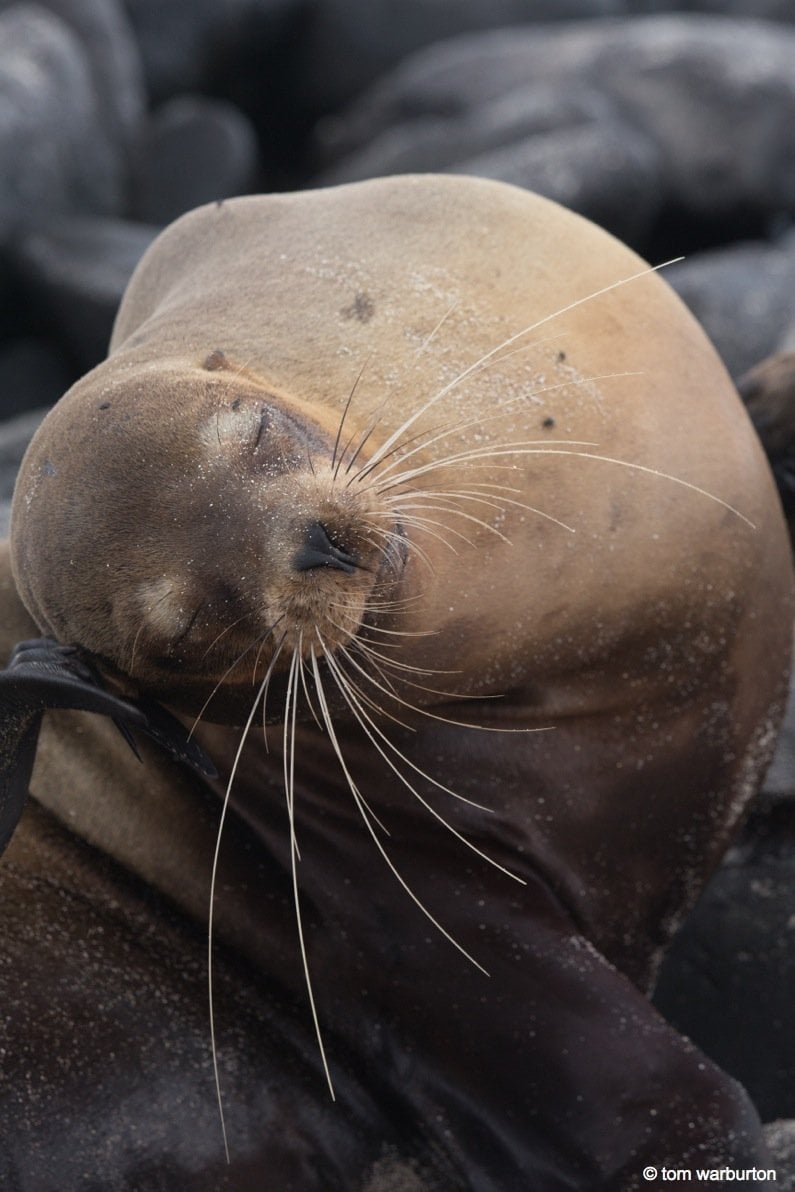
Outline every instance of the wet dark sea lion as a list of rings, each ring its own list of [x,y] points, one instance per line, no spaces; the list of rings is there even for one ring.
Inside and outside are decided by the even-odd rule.
[[[718,861],[759,784],[773,747],[789,670],[793,572],[782,514],[762,451],[715,352],[670,289],[612,237],[549,202],[496,182],[431,176],[382,180],[304,194],[246,198],[201,208],[166,229],[136,270],[118,317],[109,358],[62,398],[33,440],[17,482],[1,607],[6,649],[41,632],[62,708],[76,658],[96,683],[82,700],[120,722],[67,710],[45,717],[28,806],[2,865],[4,1054],[2,1177],[14,1187],[366,1189],[637,1189],[646,1167],[770,1167],[757,1116],[744,1092],[658,1016],[646,998],[664,947]],[[204,986],[210,882],[223,794],[229,790],[212,913],[214,1028],[230,1164],[216,1109]],[[6,671],[5,754],[42,712]],[[138,727],[171,744],[178,761],[139,737],[143,767],[123,739]],[[196,731],[174,744],[154,700]],[[6,770],[5,797],[17,817],[21,770]],[[206,750],[220,777],[205,773],[190,748]]]
[[[778,487],[789,526],[791,539],[795,542],[795,460],[793,456],[795,413],[795,351],[776,353],[765,359],[746,372],[738,381],[738,388],[765,449]]]

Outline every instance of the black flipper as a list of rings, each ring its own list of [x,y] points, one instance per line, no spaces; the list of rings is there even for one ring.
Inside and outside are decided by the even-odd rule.
[[[51,639],[42,638],[20,643],[14,649],[6,669],[0,672],[0,853],[6,847],[23,811],[34,763],[39,731],[44,712],[51,709],[71,709],[109,715],[135,754],[140,758],[133,735],[133,729],[150,737],[177,761],[208,777],[216,777],[215,768],[201,747],[189,737],[181,723],[154,701],[122,699],[107,692],[98,674],[81,656],[75,647],[63,646]]]

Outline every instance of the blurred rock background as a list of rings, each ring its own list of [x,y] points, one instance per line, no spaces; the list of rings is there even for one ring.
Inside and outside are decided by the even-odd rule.
[[[5,528],[16,466],[41,414],[80,374],[103,358],[118,301],[137,259],[162,226],[195,205],[245,192],[310,187],[392,172],[436,170],[466,172],[512,181],[550,196],[601,223],[653,262],[687,254],[665,274],[708,330],[734,378],[795,337],[795,0],[273,0],[0,0],[0,532]],[[795,1116],[795,733],[788,729],[759,807],[683,931],[663,970],[657,999],[667,1015],[748,1086],[765,1120]]]

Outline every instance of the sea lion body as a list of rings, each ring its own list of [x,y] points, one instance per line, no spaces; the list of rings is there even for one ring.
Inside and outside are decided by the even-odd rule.
[[[279,1187],[366,1187],[383,1150],[423,1168],[429,1187],[635,1188],[643,1164],[764,1160],[758,1123],[742,1092],[657,1017],[645,998],[663,947],[720,857],[769,760],[787,684],[793,581],[786,533],[766,462],[714,350],[668,287],[613,238],[545,200],[493,182],[427,177],[384,180],[298,195],[246,198],[202,208],[171,225],[142,260],[120,309],[108,360],[77,384],[47,418],[23,462],[12,518],[12,565],[16,587],[40,631],[81,648],[120,689],[160,699],[191,723],[223,776],[232,772],[242,731],[266,674],[269,746],[252,730],[236,771],[215,916],[218,938],[271,983],[251,994],[279,1034],[286,1013],[300,1064],[257,1038],[228,1094],[231,1154],[241,1173],[280,1172]],[[153,763],[149,787],[96,726],[75,741],[64,716],[43,747],[32,790],[49,813],[176,906],[188,922],[206,922],[214,786]],[[293,867],[304,912],[308,963],[341,1106],[327,1103],[295,934]],[[234,1132],[260,1078],[264,1127]],[[482,967],[487,978],[426,920],[401,883]],[[482,852],[526,882],[520,886],[440,825],[430,807]]]

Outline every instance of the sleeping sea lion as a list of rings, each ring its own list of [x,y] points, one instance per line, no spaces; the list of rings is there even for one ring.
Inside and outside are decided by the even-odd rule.
[[[494,181],[428,176],[393,178],[299,194],[241,198],[200,208],[168,227],[140,262],[119,311],[108,359],[74,386],[46,418],[25,456],[16,489],[2,607],[6,645],[44,633],[58,674],[73,649],[125,733],[159,724],[156,702],[178,721],[158,733],[179,761],[141,740],[142,768],[113,724],[80,711],[47,716],[31,785],[34,798],[8,850],[5,868],[3,1005],[10,1017],[1,1166],[13,1186],[36,1187],[359,1189],[634,1189],[663,1167],[770,1167],[758,1118],[744,1091],[663,1021],[646,998],[664,948],[724,851],[770,760],[789,674],[793,583],[787,535],[769,469],[738,397],[705,336],[661,278],[608,234],[551,202]],[[212,1038],[225,1134],[217,1116],[203,973],[211,914]],[[18,811],[21,770],[4,787]],[[13,756],[19,715],[2,734]]]

